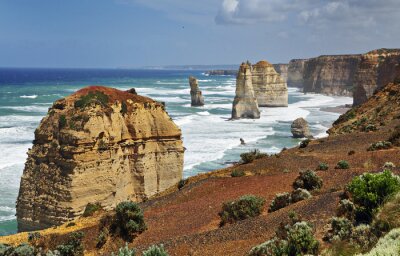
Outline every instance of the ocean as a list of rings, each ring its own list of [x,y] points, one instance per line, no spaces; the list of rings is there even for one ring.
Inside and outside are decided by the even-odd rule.
[[[35,129],[54,101],[88,85],[103,85],[124,90],[135,88],[138,93],[166,103],[166,109],[174,121],[182,129],[185,151],[184,178],[222,168],[239,160],[241,153],[254,149],[269,153],[277,153],[284,147],[292,147],[298,144],[301,140],[291,138],[290,127],[292,121],[301,116],[309,121],[313,136],[320,137],[326,136],[326,131],[340,114],[322,111],[327,107],[333,107],[352,103],[352,99],[347,97],[334,97],[315,94],[304,94],[295,88],[289,88],[289,108],[261,108],[261,119],[229,121],[235,90],[235,76],[206,76],[202,70],[134,70],[112,69],[26,69],[1,68],[0,74],[0,235],[16,233],[15,204],[18,193],[20,178],[22,174],[27,150],[31,147]],[[190,107],[190,90],[188,80],[189,75],[197,77],[207,105],[201,107]],[[245,145],[240,145],[240,137],[246,141]]]

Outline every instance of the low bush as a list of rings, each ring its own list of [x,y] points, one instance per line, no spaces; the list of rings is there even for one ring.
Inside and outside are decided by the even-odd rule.
[[[326,240],[330,242],[336,242],[344,240],[350,238],[350,237],[352,233],[352,228],[353,226],[351,221],[346,218],[340,217],[333,217],[331,220],[331,228],[328,232],[324,238],[324,240]]]
[[[272,239],[267,241],[259,245],[252,248],[249,253],[248,256],[285,256],[289,254],[287,254],[288,248],[288,244],[286,240],[282,240],[275,238]]]
[[[129,238],[131,238],[135,235],[144,231],[147,229],[144,219],[143,212],[139,205],[133,202],[128,201],[122,202],[117,205],[116,209],[116,213],[115,217],[114,224],[119,230],[121,234]]]
[[[354,220],[356,208],[353,202],[347,199],[340,200],[337,212],[339,217],[344,217],[350,220]]]
[[[57,246],[56,249],[60,254],[62,256],[83,256],[84,254],[84,248],[82,244],[82,240],[84,236],[84,232],[75,232],[70,235],[68,240],[67,243]]]
[[[378,240],[378,241],[374,248],[369,252],[365,254],[362,255],[365,256],[380,256],[387,255],[396,256],[400,255],[400,228],[396,229],[394,229],[391,231],[386,235]]]
[[[245,172],[241,170],[233,170],[231,173],[231,177],[241,177],[245,176]]]
[[[291,197],[289,193],[285,192],[286,193],[281,193],[277,194],[271,203],[269,207],[268,213],[269,212],[273,212],[285,207],[286,207],[291,204]]]
[[[227,223],[231,223],[260,215],[262,213],[265,203],[265,199],[252,195],[246,195],[241,197],[237,200],[223,203],[222,210],[219,214],[221,218],[221,226]]]
[[[121,111],[120,112],[124,115],[128,112],[128,108],[126,102],[123,101],[121,104]]]
[[[372,232],[372,228],[368,225],[363,224],[353,228],[351,236],[349,242],[354,246],[363,252],[365,252],[372,248],[377,242],[378,240],[377,236]]]
[[[131,249],[127,246],[129,245],[127,244],[123,247],[119,248],[118,252],[117,253],[117,254],[112,253],[111,256],[135,256],[136,254],[136,253],[135,249]]]
[[[315,190],[321,188],[323,183],[321,178],[313,171],[309,170],[305,171],[301,171],[299,175],[295,180],[293,184],[293,188],[295,189],[300,188],[305,189],[309,191]]]
[[[372,124],[370,124],[366,125],[363,129],[363,131],[368,132],[373,131],[377,131],[377,130],[376,126]]]
[[[366,173],[360,176],[356,177],[351,181],[347,187],[347,190],[350,192],[352,199],[356,206],[356,220],[359,222],[363,222],[370,223],[375,213],[378,208],[389,196],[393,195],[400,190],[400,180],[398,176],[394,175],[389,171],[385,171],[380,173]]]
[[[317,170],[325,171],[329,169],[329,168],[328,164],[322,162],[320,163],[319,164]]]
[[[400,146],[400,127],[396,127],[395,131],[392,132],[389,138],[389,143],[390,141],[393,145],[397,146]]]
[[[257,149],[254,150],[246,153],[243,153],[240,155],[241,159],[242,162],[246,164],[249,163],[250,163],[257,159],[262,158],[268,155],[266,153],[262,153]]]
[[[336,169],[349,169],[350,167],[350,166],[348,162],[344,160],[340,160],[337,164],[335,168]]]
[[[165,250],[163,245],[151,245],[147,250],[143,252],[143,256],[167,256],[169,255],[166,250]]]
[[[103,247],[103,246],[107,241],[109,235],[109,231],[108,228],[104,227],[100,232],[97,238],[97,240],[96,247],[99,248]]]
[[[65,115],[61,115],[58,122],[59,125],[59,129],[65,128],[67,125],[67,120]]]
[[[86,207],[85,208],[84,213],[82,215],[83,217],[87,217],[91,216],[96,212],[102,209],[101,205],[98,203],[88,203]]]
[[[0,255],[3,256],[33,256],[39,254],[39,252],[33,246],[26,244],[20,244],[19,246],[15,247],[5,244],[0,244]]]
[[[84,108],[88,106],[92,103],[98,104],[104,106],[105,106],[108,104],[109,100],[108,96],[103,93],[104,92],[97,91],[95,92],[91,92],[86,95],[80,97],[74,104],[75,108]]]
[[[369,151],[375,151],[380,150],[389,149],[393,147],[392,143],[388,141],[381,141],[374,143],[370,145],[370,147],[366,150]]]
[[[318,240],[314,237],[313,233],[313,229],[309,223],[302,221],[304,222],[298,222],[293,225],[293,227],[288,230],[288,240],[287,238],[288,246],[288,255],[303,255],[307,254],[316,255],[318,254],[319,244]]]
[[[300,148],[306,148],[309,144],[311,141],[310,139],[306,139],[306,140],[301,141],[299,147]]]
[[[384,166],[383,164],[383,169],[390,169],[388,170],[395,168],[396,168],[395,164],[391,162],[385,162]]]
[[[384,225],[385,227],[378,229],[386,229],[400,228],[400,193],[397,193],[397,194],[385,202],[385,204],[381,207],[380,208],[374,220],[374,226],[380,226]]]
[[[299,189],[294,190],[291,194],[291,203],[295,203],[300,201],[308,199],[312,197],[309,191],[305,189],[297,188]]]

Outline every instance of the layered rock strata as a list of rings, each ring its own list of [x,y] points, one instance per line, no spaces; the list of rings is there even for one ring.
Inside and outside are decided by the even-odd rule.
[[[288,70],[289,64],[273,64],[273,66],[275,70],[281,77],[286,83],[288,79]]]
[[[200,89],[199,90],[198,80],[194,77],[190,76],[189,78],[189,82],[191,90],[190,89],[191,99],[191,106],[203,106],[204,104],[204,98]]]
[[[297,118],[296,121],[295,119],[291,125],[291,132],[294,138],[311,138],[312,136],[310,131],[309,128],[308,122],[303,118]]]
[[[236,93],[233,104],[232,113],[232,119],[247,118],[257,119],[260,118],[260,113],[256,96],[255,97],[252,81],[252,75],[251,68],[252,70],[251,64],[247,63],[242,63],[239,69],[236,82]]]
[[[295,87],[302,88],[304,83],[303,77],[304,69],[305,62],[308,60],[304,59],[294,59],[289,62],[288,68],[287,81],[287,85],[290,87]]]
[[[260,107],[284,107],[288,106],[288,92],[286,82],[282,78],[275,70],[273,65],[266,61],[261,61],[256,64],[252,66],[252,82],[256,98]]]
[[[99,203],[106,209],[112,209],[119,202],[129,200],[140,202],[174,185],[182,179],[184,150],[181,138],[181,132],[168,115],[161,104],[148,98],[106,87],[94,86],[82,89],[71,95],[55,102],[36,130],[32,149],[28,150],[28,156],[21,181],[17,204],[18,231],[41,229],[64,223],[81,215],[88,203]]]

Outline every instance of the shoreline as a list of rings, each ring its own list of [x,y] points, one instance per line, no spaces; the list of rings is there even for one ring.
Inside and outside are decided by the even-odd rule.
[[[324,107],[320,109],[321,111],[333,113],[342,114],[346,113],[346,112],[352,108],[347,105],[340,105],[342,106],[330,107]]]

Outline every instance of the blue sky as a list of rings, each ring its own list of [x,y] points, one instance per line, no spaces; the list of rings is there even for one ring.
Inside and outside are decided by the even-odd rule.
[[[136,67],[152,65],[219,64],[236,64],[248,59],[253,62],[264,58],[274,63],[287,62],[291,59],[311,57],[325,54],[360,53],[377,48],[385,47],[390,48],[400,47],[400,0],[338,0],[334,1],[322,0],[0,0],[0,67]]]

